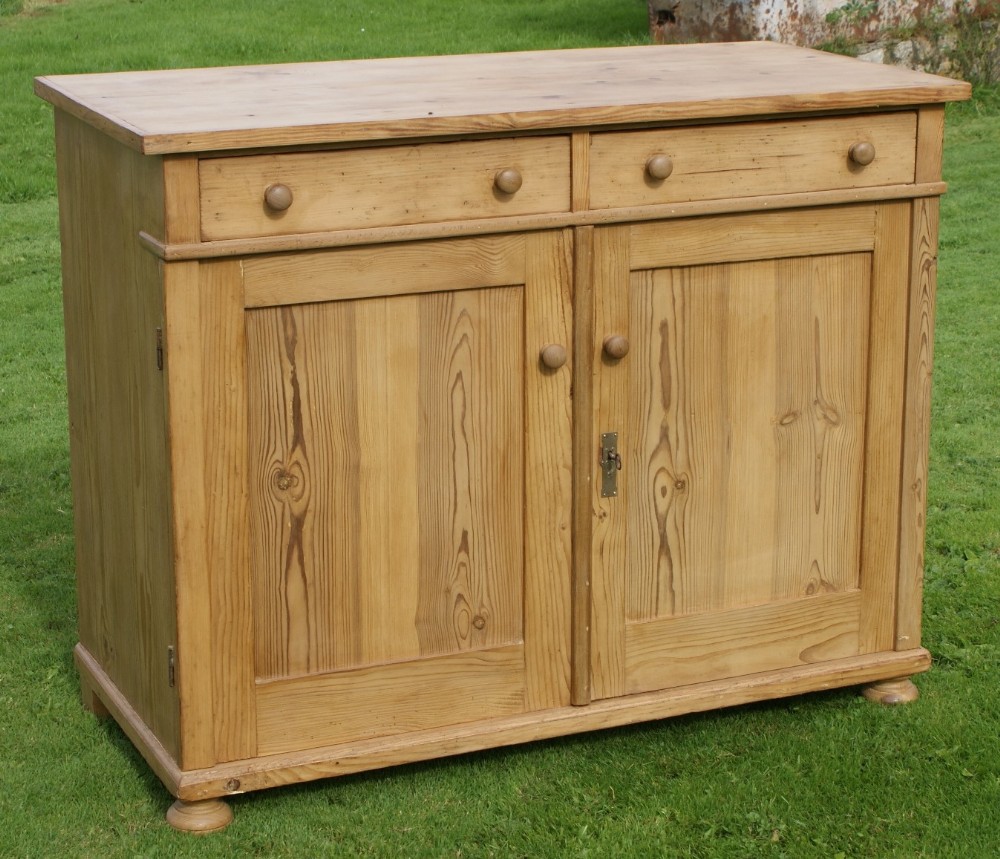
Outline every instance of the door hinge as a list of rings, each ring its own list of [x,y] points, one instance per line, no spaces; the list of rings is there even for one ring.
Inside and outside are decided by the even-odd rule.
[[[157,327],[155,333],[155,349],[157,369],[162,371],[164,364],[164,354],[163,333],[162,328]]]
[[[175,687],[176,683],[176,671],[175,646],[167,646],[167,675],[169,687]]]
[[[602,473],[601,488],[601,497],[616,497],[618,493],[617,482],[617,476],[622,467],[622,461],[621,456],[617,448],[618,444],[618,432],[609,432],[601,434],[600,464]]]

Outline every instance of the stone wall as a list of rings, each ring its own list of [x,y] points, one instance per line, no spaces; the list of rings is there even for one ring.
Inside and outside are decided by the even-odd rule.
[[[956,1],[934,2],[930,0],[788,0],[649,0],[651,30],[656,41],[665,42],[735,41],[764,39],[804,45],[815,45],[837,39],[864,42],[877,40],[886,29],[902,27],[930,16],[946,18],[954,14]]]

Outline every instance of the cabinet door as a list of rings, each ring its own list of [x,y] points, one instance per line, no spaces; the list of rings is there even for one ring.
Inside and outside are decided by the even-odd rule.
[[[570,363],[552,371],[538,357],[545,344],[571,344],[570,274],[572,233],[552,232],[253,257],[201,266],[202,296],[241,295],[242,363],[228,353],[211,356],[232,365],[229,378],[206,356],[204,372],[235,397],[208,416],[231,426],[204,443],[212,450],[217,491],[209,491],[209,531],[247,534],[245,558],[220,546],[211,558],[212,627],[226,632],[214,636],[215,716],[229,724],[216,738],[217,759],[271,754],[434,728],[569,703],[570,424]],[[243,479],[245,496],[228,489],[229,505],[219,502],[226,479]]]
[[[892,648],[898,529],[909,203],[711,217],[598,229],[594,233],[593,389],[592,650],[592,695],[597,698],[727,678]],[[617,496],[603,497],[599,446],[601,433],[618,433]],[[612,334],[628,338],[628,354],[616,360],[601,348]]]

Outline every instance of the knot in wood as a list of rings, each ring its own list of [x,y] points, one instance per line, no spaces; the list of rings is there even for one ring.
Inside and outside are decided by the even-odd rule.
[[[299,481],[298,476],[291,471],[280,467],[274,474],[273,480],[275,487],[281,491],[287,491],[298,485]]]
[[[282,471],[277,474],[275,480],[277,487],[282,490],[286,490],[295,484],[295,477],[288,472]]]

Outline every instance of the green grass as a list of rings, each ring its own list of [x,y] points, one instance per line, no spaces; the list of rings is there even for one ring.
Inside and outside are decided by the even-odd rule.
[[[80,710],[70,652],[75,639],[73,556],[59,284],[59,261],[50,108],[31,95],[31,76],[63,72],[643,42],[645,6],[637,0],[521,0],[377,4],[360,0],[265,2],[246,0],[73,0],[4,16],[16,4],[3,0],[0,15],[0,856],[225,856],[632,857],[994,857],[1000,841],[993,819],[1000,807],[1000,579],[1000,248],[1000,90],[981,91],[975,103],[950,110],[945,166],[951,190],[943,202],[928,538],[925,639],[937,662],[920,681],[921,702],[899,710],[872,707],[845,690],[265,792],[234,800],[236,825],[206,840],[173,833],[162,820],[169,796],[114,725],[100,723]]]

